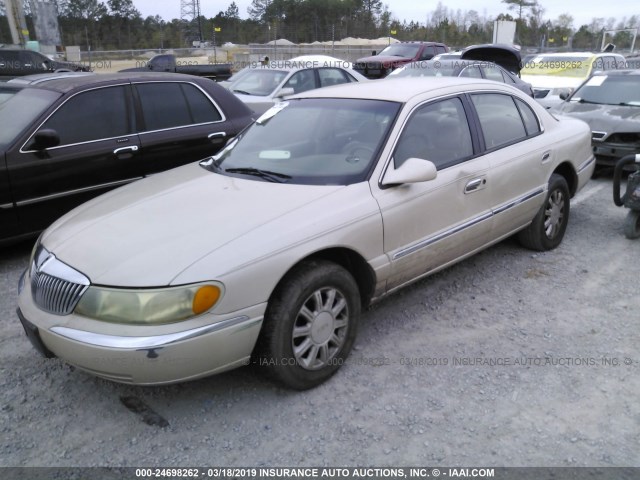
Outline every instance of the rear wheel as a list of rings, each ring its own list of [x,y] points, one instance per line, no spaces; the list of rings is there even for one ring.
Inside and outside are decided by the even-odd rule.
[[[562,241],[568,223],[570,206],[570,194],[566,180],[560,175],[556,174],[552,174],[549,183],[547,195],[545,202],[534,218],[531,224],[517,235],[521,244],[528,248],[539,251],[544,251],[556,248]]]
[[[635,239],[640,238],[640,211],[630,210],[627,215],[625,219],[624,226],[624,230],[625,236],[629,239]]]
[[[361,308],[359,290],[353,277],[343,268],[331,262],[318,260],[306,262],[297,267],[284,279],[268,305],[257,350],[258,364],[266,368],[272,377],[286,386],[298,390],[313,388],[331,377],[342,365],[350,352],[356,333]]]

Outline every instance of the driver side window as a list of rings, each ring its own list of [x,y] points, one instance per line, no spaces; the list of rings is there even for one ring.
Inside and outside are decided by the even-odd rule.
[[[409,119],[400,137],[394,156],[394,164],[396,169],[409,158],[415,157],[433,162],[438,170],[446,168],[460,161],[473,155],[473,146],[469,127],[462,103],[459,98],[453,98],[428,104],[418,108]]]

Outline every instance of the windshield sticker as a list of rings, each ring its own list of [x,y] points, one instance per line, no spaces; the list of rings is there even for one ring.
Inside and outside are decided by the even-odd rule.
[[[289,102],[279,102],[272,107],[263,114],[263,115],[255,122],[260,125],[265,123],[285,108],[289,105]]]
[[[602,75],[600,76],[594,76],[587,81],[586,86],[601,86],[608,77],[606,75]]]
[[[276,160],[287,160],[291,158],[291,152],[282,150],[266,150],[259,153],[259,159]]]

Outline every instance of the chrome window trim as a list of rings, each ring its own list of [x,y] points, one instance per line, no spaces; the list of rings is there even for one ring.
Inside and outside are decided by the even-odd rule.
[[[125,83],[119,83],[111,85],[98,86],[77,92],[67,98],[36,127],[33,132],[20,148],[19,153],[32,153],[37,151],[35,150],[24,150],[34,136],[44,124],[64,106],[68,102],[78,95],[92,91],[115,87],[120,87],[130,85],[130,81]],[[134,132],[120,136],[100,139],[53,147],[47,150],[58,149],[73,146],[92,143],[112,139],[129,137],[137,134]]]
[[[60,108],[77,95],[88,92],[101,89],[115,87],[150,84],[151,83],[176,83],[192,85],[204,94],[214,106],[222,118],[217,121],[186,125],[157,130],[150,130],[138,132],[134,125],[133,132],[120,136],[103,138],[70,144],[67,144],[49,148],[49,151],[70,147],[89,144],[98,142],[132,137],[133,136],[179,129],[198,126],[213,125],[228,121],[223,111],[211,96],[198,85],[194,83],[185,81],[171,80],[159,81],[161,80],[155,80],[151,81],[138,81],[95,87],[77,92],[65,100],[35,128],[32,134],[24,143],[18,153],[33,153],[38,150],[25,150],[26,147],[37,132]]]
[[[227,121],[227,119],[224,112],[213,98],[208,93],[195,83],[182,80],[166,80],[164,81],[155,80],[151,81],[132,81],[131,86],[139,85],[143,85],[155,83],[169,83],[186,84],[191,85],[198,89],[211,102],[218,112],[221,118],[220,120],[216,121],[185,125],[177,127],[172,127],[156,130],[148,130],[137,132],[140,135],[147,133],[152,133],[187,127],[204,125],[221,123]]]
[[[135,177],[129,179],[106,183],[78,189],[66,191],[40,197],[37,197],[21,201],[16,203],[16,207],[26,206],[51,200],[64,197],[109,187],[117,187],[143,178],[145,177]]]
[[[50,331],[64,337],[87,345],[110,348],[134,350],[165,347],[178,342],[223,330],[229,328],[238,327],[247,328],[262,321],[262,317],[252,319],[246,315],[242,315],[212,324],[180,332],[151,336],[121,336],[101,334],[60,326],[51,327]]]

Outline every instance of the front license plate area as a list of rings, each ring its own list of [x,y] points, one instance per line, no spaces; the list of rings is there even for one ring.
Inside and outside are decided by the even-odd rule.
[[[55,356],[43,343],[39,334],[38,328],[26,319],[18,308],[17,313],[26,335],[35,349],[43,356],[46,358],[55,358]]]

